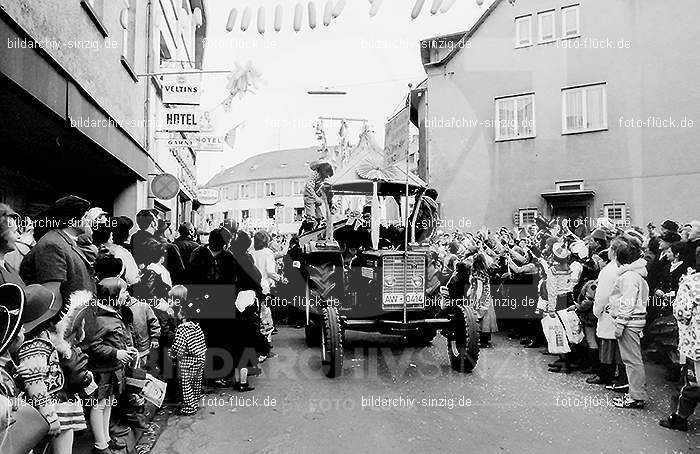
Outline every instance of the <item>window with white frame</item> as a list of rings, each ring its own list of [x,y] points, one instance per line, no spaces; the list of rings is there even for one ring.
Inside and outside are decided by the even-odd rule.
[[[136,48],[135,44],[136,32],[136,0],[123,0],[123,5],[124,7],[120,13],[120,23],[123,31],[122,56],[132,71],[135,70],[135,56]]]
[[[563,134],[572,133],[598,131],[607,129],[607,108],[606,85],[605,83],[572,88],[566,88],[562,90],[563,115],[562,124]]]
[[[620,226],[624,226],[627,221],[627,211],[625,203],[612,203],[608,204],[603,204],[603,216],[608,218],[613,221],[616,225]]]
[[[275,196],[277,191],[276,188],[276,183],[270,183],[266,182],[264,185],[264,193],[265,197],[271,197]]]
[[[241,215],[241,220],[245,220],[249,218],[250,214],[249,215],[249,210],[242,210],[240,211]]]
[[[303,221],[304,215],[304,208],[300,208],[296,207],[298,208],[294,208],[294,219],[293,217],[294,222],[299,222]]]
[[[538,210],[535,208],[525,208],[523,209],[519,209],[518,212],[519,227],[525,227],[534,224],[536,219]]]
[[[239,198],[242,199],[246,199],[250,198],[250,195],[249,184],[240,184],[239,189]]]
[[[526,16],[518,17],[515,19],[516,35],[515,46],[516,48],[523,47],[532,46],[532,18],[531,14]]]
[[[304,181],[294,181],[293,184],[293,195],[297,196],[302,195],[304,191],[305,183]]]
[[[573,38],[580,36],[580,6],[577,4],[562,8],[562,39]]]
[[[276,219],[276,209],[274,208],[268,208],[267,210],[266,208],[267,219]]]
[[[535,137],[535,117],[534,94],[528,94],[505,97],[496,99],[495,114],[495,133],[496,141],[518,139],[531,138]]]
[[[552,42],[556,40],[555,14],[555,10],[551,10],[538,13],[538,21],[539,39],[539,43],[547,43]]]

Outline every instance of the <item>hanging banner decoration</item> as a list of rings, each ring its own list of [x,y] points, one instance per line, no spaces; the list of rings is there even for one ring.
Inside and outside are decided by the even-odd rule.
[[[227,75],[228,81],[226,88],[230,94],[222,103],[226,112],[230,111],[233,99],[237,96],[241,99],[248,93],[254,93],[259,88],[259,84],[262,83],[261,76],[261,72],[254,67],[250,61],[243,68],[237,61],[235,64],[235,69]]]
[[[226,133],[224,140],[227,145],[229,148],[234,149],[236,140],[237,132],[237,128],[238,128],[244,124],[244,122],[241,122]]]
[[[236,8],[232,8],[229,14],[226,27],[227,32],[230,32],[234,29],[238,13],[237,9]]]
[[[223,152],[224,138],[220,136],[209,134],[200,134],[198,143],[197,147],[197,151],[204,152]]]
[[[199,112],[197,109],[184,107],[178,107],[176,108],[167,108],[163,109],[161,128],[163,131],[170,132],[200,132],[199,121]]]
[[[275,9],[274,28],[276,32],[280,32],[282,28],[283,20],[283,8],[281,4],[278,4]]]
[[[408,157],[409,147],[410,129],[409,131],[410,115],[409,108],[407,105],[392,118],[387,122],[385,130],[385,154],[388,163],[393,163],[404,160]]]

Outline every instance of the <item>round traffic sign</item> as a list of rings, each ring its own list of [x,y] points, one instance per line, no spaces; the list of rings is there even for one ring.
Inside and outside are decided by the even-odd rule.
[[[165,173],[155,176],[151,183],[151,191],[154,197],[164,200],[168,200],[174,198],[179,192],[180,185],[178,180],[174,175]]]

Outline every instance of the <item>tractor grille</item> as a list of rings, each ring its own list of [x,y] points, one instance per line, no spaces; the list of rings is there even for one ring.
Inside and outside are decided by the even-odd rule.
[[[407,304],[407,309],[424,309],[425,299],[425,255],[409,255],[404,277],[404,256],[400,255],[383,257],[382,306],[383,310],[398,310],[403,309],[404,290],[406,292]]]

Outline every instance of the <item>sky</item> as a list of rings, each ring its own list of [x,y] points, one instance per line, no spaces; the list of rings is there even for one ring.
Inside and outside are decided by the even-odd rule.
[[[373,18],[369,17],[370,2],[366,0],[349,0],[342,14],[327,27],[321,23],[325,0],[315,0],[319,18],[317,27],[313,30],[308,27],[306,1],[301,2],[304,6],[305,17],[301,31],[295,34],[292,25],[296,1],[280,0],[208,0],[206,10],[208,21],[203,70],[232,70],[237,62],[244,66],[249,60],[262,74],[263,83],[256,94],[248,94],[241,100],[235,99],[229,113],[219,105],[226,97],[226,74],[204,74],[202,82],[202,108],[211,112],[216,132],[223,135],[235,125],[245,122],[237,131],[236,145],[233,150],[225,146],[223,153],[200,152],[197,159],[198,183],[204,184],[219,171],[232,166],[254,155],[274,150],[315,146],[319,144],[313,126],[318,116],[367,119],[379,143],[383,144],[385,122],[398,108],[408,91],[408,83],[416,85],[426,78],[420,56],[420,39],[467,30],[492,1],[486,0],[480,8],[474,0],[457,0],[449,12],[432,16],[430,10],[433,0],[426,0],[421,15],[414,21],[410,16],[415,0],[384,0],[379,13]],[[311,96],[306,91],[329,86],[349,92],[344,96]],[[273,30],[273,18],[276,5],[282,3],[284,14],[283,30],[278,33]],[[261,5],[266,7],[266,34],[259,35],[256,24],[257,8]],[[246,32],[240,31],[240,16],[245,5],[253,9],[251,25]],[[324,128],[330,144],[337,143],[338,122],[324,122]],[[231,7],[236,7],[239,13],[234,30],[228,33],[225,26]],[[361,123],[351,123],[349,137],[354,144],[361,129]]]

